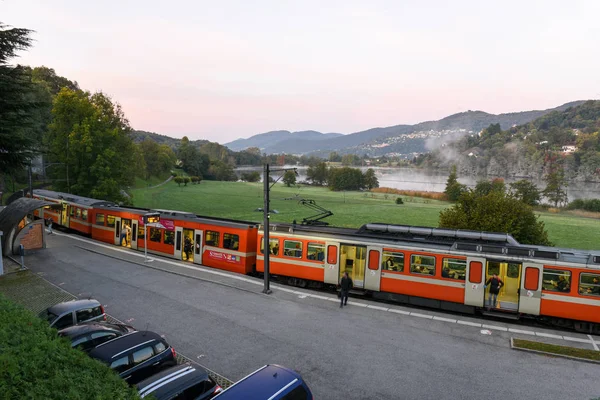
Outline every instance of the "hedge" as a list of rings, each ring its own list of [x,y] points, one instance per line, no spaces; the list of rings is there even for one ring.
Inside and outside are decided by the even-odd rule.
[[[68,340],[57,336],[57,331],[49,327],[47,323],[20,306],[8,300],[0,293],[0,398],[5,399],[31,398],[42,399],[139,399],[137,391],[131,387],[106,365],[90,358],[81,351],[72,349]]]

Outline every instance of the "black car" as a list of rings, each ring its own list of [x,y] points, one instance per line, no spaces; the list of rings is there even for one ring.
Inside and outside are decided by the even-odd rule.
[[[156,333],[148,331],[139,331],[129,333],[101,344],[89,352],[90,356],[107,364],[130,384],[135,384],[168,367],[176,365],[176,352],[161,336]]]
[[[137,386],[141,397],[152,396],[157,400],[199,400],[210,399],[223,390],[209,375],[207,371],[201,367],[189,364],[183,364],[166,369],[139,383]]]
[[[70,326],[93,321],[106,321],[106,315],[103,306],[99,301],[92,299],[87,299],[83,300],[76,300],[60,303],[50,307],[41,313],[40,316],[48,321],[51,327],[61,330]]]
[[[72,346],[86,352],[90,351],[95,347],[105,342],[124,335],[128,333],[135,332],[134,328],[128,325],[120,324],[112,324],[104,322],[91,322],[73,326],[63,329],[58,332],[58,336],[70,338]]]

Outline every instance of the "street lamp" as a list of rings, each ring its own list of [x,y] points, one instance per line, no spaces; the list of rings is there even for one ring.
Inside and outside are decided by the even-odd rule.
[[[298,175],[297,168],[283,168],[270,170],[268,162],[264,166],[264,221],[263,223],[264,227],[263,245],[264,261],[264,286],[263,293],[267,294],[271,293],[269,282],[269,261],[270,257],[269,238],[269,222],[270,216],[269,209],[269,195],[270,189],[283,175],[279,177],[270,186],[269,177],[269,172],[275,172],[288,171],[293,170],[297,176]]]

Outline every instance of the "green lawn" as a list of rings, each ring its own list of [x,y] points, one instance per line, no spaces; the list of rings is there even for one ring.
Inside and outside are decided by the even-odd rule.
[[[585,359],[600,361],[600,352],[592,349],[584,349],[550,344],[539,342],[520,339],[513,339],[513,347],[542,351],[554,354],[563,355]]]
[[[379,193],[349,192],[333,192],[325,188],[306,186],[288,188],[278,183],[273,186],[270,193],[271,199],[271,208],[280,213],[271,215],[272,222],[292,222],[295,218],[299,224],[303,218],[316,214],[316,212],[299,204],[298,200],[302,198],[315,200],[318,205],[332,211],[334,215],[326,219],[332,226],[358,227],[365,223],[376,222],[395,224],[430,226],[434,227],[438,225],[439,212],[449,206],[448,202],[402,196],[404,205],[395,205],[396,195],[386,195]],[[133,199],[135,206],[151,208],[161,208],[193,212],[202,215],[262,222],[262,213],[253,210],[263,206],[263,183],[227,182],[203,181],[198,185],[178,186],[173,182],[154,189],[133,189]],[[600,223],[598,219],[569,216],[562,214],[540,213],[541,219],[545,222],[550,238],[557,246],[586,249],[600,249]]]

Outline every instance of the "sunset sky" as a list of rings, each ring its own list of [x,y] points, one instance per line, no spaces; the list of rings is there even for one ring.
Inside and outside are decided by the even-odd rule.
[[[182,1],[119,0],[87,1],[0,0],[0,21],[5,24],[35,30],[33,47],[14,62],[54,68],[58,74],[77,81],[83,89],[105,92],[122,105],[133,127],[176,137],[202,138],[222,143],[272,130],[317,130],[323,132],[350,133],[374,127],[432,120],[470,109],[497,113],[550,108],[574,100],[600,98],[600,1],[459,1],[340,1],[326,0]]]

